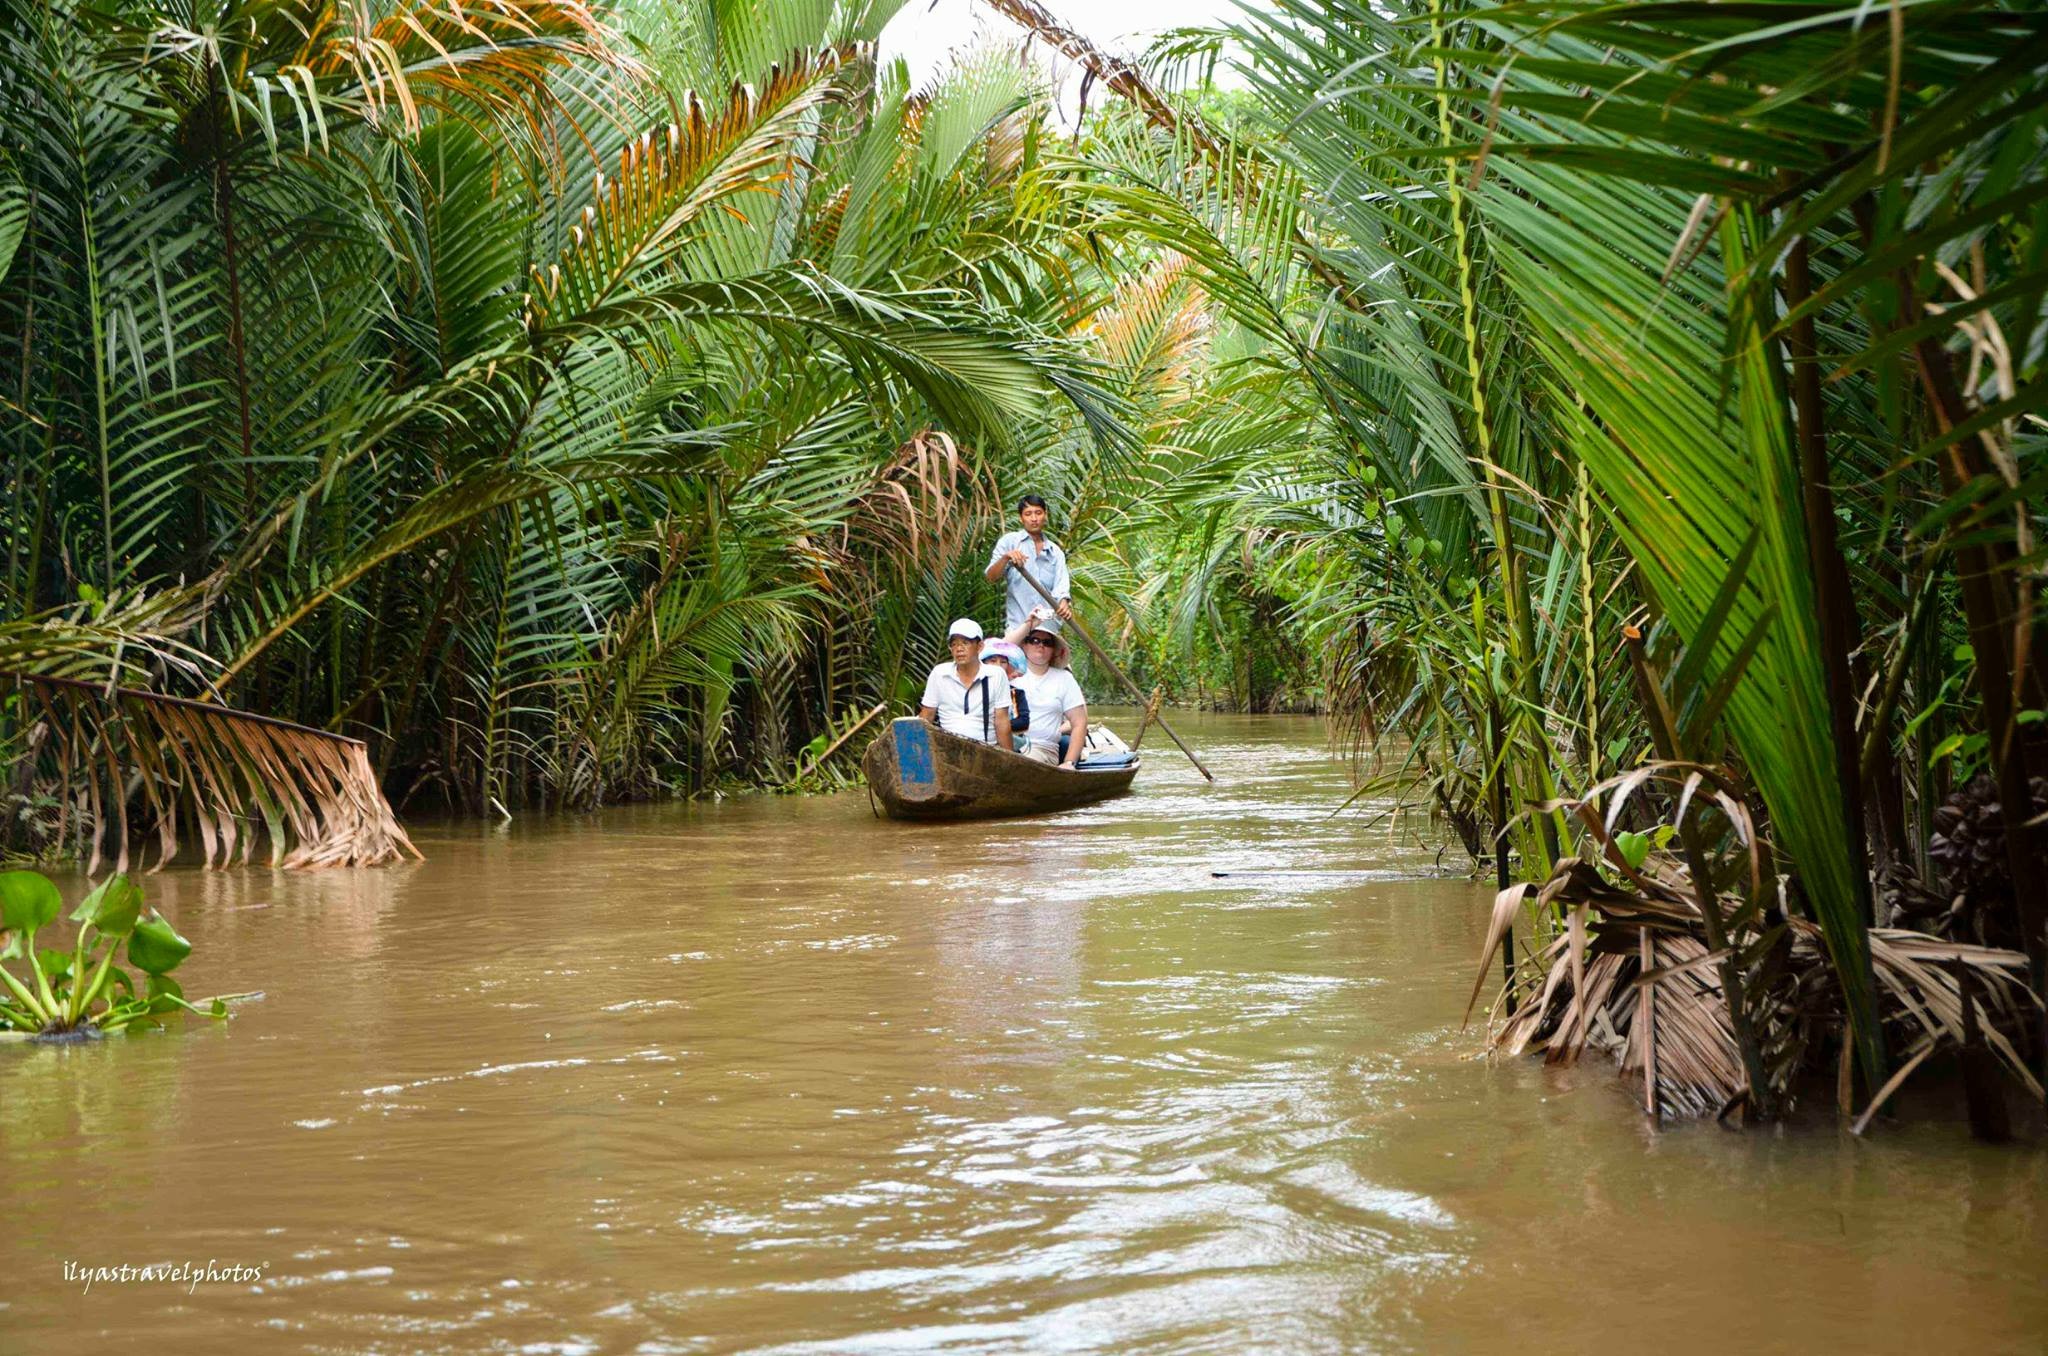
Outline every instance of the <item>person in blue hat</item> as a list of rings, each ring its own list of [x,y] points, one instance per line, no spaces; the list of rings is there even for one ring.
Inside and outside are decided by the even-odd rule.
[[[1014,747],[1019,751],[1027,751],[1030,716],[1028,695],[1020,684],[1027,670],[1025,658],[1020,646],[1005,638],[985,642],[982,657],[985,662],[1004,669],[1010,683],[1011,723]]]

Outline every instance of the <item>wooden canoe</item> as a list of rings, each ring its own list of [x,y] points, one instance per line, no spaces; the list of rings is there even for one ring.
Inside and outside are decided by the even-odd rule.
[[[1114,767],[1063,769],[1040,763],[1021,754],[947,733],[916,716],[895,719],[864,753],[863,768],[875,798],[890,817],[909,820],[955,820],[1048,813],[1092,803],[1127,791],[1139,768],[1136,760]]]

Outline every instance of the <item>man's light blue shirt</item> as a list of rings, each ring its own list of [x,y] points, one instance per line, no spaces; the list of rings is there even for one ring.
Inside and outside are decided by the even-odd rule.
[[[1057,602],[1071,599],[1071,584],[1064,551],[1048,537],[1041,538],[1041,545],[1034,546],[1028,532],[1018,528],[1002,536],[996,544],[987,566],[991,568],[1012,549],[1024,549],[1028,562],[1022,567],[1012,565],[1003,577],[1006,591],[1005,606],[1005,630],[1013,628],[1025,620],[1033,608],[1044,606],[1044,600],[1020,575],[1020,569],[1028,569]]]

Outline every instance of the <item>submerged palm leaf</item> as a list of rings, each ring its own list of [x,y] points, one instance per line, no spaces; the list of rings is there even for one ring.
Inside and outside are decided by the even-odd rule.
[[[126,688],[105,688],[61,677],[13,674],[15,692],[41,715],[24,735],[30,775],[41,765],[68,814],[75,805],[81,812],[78,829],[90,834],[85,870],[95,875],[104,860],[119,872],[145,860],[153,835],[157,871],[180,850],[181,817],[201,838],[206,866],[251,862],[260,837],[268,836],[270,864],[290,868],[379,864],[419,854],[398,824],[379,787],[362,742],[248,713]],[[54,847],[65,848],[67,825],[60,819]]]

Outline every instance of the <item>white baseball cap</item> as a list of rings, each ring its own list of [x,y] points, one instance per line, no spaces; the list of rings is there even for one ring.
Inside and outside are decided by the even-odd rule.
[[[965,638],[976,641],[984,640],[984,633],[980,624],[971,618],[962,617],[955,620],[950,625],[947,637],[949,641],[954,638]]]

